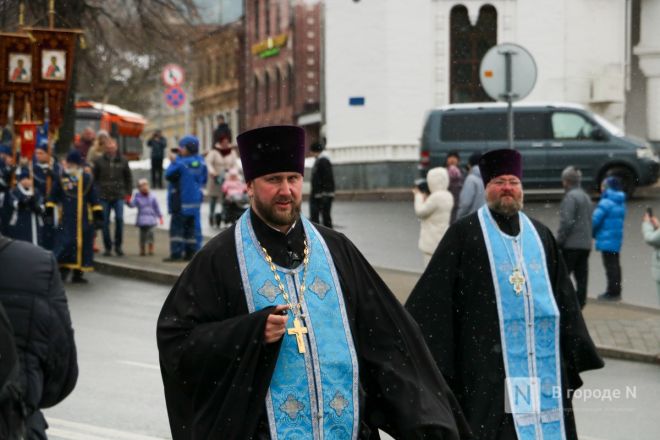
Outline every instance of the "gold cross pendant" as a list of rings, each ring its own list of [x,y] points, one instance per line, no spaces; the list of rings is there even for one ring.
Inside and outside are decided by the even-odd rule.
[[[288,329],[288,335],[294,335],[296,338],[299,353],[305,353],[305,346],[303,336],[303,334],[307,334],[308,332],[307,328],[301,324],[300,320],[296,317],[294,320],[294,327]]]
[[[517,296],[519,296],[523,290],[523,286],[525,282],[525,278],[524,277],[518,268],[514,268],[512,274],[509,278],[509,282],[513,285],[514,291]]]

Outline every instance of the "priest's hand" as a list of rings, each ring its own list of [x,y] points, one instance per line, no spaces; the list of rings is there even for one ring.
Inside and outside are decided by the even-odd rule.
[[[289,305],[278,305],[267,318],[264,334],[264,339],[265,343],[272,343],[280,340],[286,331],[286,323],[288,319],[288,315]]]

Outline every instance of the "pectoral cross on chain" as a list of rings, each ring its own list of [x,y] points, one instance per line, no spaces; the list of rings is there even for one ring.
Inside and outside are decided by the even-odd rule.
[[[305,346],[303,336],[303,334],[307,334],[308,332],[307,328],[301,324],[299,318],[294,318],[294,327],[288,329],[288,335],[294,335],[296,338],[299,353],[305,353]]]
[[[513,285],[514,291],[517,296],[519,296],[523,290],[523,286],[525,282],[525,278],[524,277],[518,268],[514,268],[512,274],[509,278],[509,282]]]

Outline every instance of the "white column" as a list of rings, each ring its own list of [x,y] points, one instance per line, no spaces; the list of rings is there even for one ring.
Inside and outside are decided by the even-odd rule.
[[[640,68],[647,79],[646,87],[647,93],[647,109],[646,113],[647,123],[647,137],[652,141],[660,142],[660,25],[660,1],[654,0],[642,0],[641,7],[641,36],[639,44],[634,49],[634,53],[640,58]]]

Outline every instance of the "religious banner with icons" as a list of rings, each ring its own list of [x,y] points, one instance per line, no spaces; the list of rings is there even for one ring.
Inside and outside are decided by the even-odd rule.
[[[32,41],[27,34],[17,33],[0,33],[0,126],[8,124],[8,112],[10,104],[13,100],[13,110],[14,118],[18,120],[23,119],[26,106],[32,100],[33,86],[33,81],[35,74],[35,67]]]
[[[73,29],[29,28],[23,28],[33,39],[33,62],[34,66],[33,83],[35,91],[34,110],[34,118],[45,120],[45,106],[48,104],[50,128],[53,130],[61,126],[67,91],[71,81],[76,44],[82,31]]]

